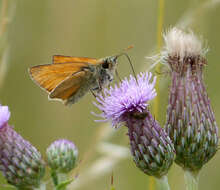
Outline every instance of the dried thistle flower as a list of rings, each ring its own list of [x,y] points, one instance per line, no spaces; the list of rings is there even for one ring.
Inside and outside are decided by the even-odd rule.
[[[132,155],[137,167],[141,169],[145,173],[159,178],[165,175],[168,171],[173,161],[174,157],[174,148],[172,143],[170,139],[164,130],[160,127],[158,123],[152,116],[148,108],[148,102],[156,96],[156,93],[154,87],[156,79],[155,76],[151,83],[151,73],[142,73],[137,76],[137,82],[133,76],[128,79],[123,80],[118,86],[112,87],[104,90],[104,95],[100,95],[96,98],[99,104],[94,104],[103,112],[99,115],[106,121],[111,121],[113,126],[117,128],[117,127],[123,123],[128,127],[128,135],[130,140],[131,150]]]
[[[45,166],[40,153],[27,141],[22,138],[13,128],[8,125],[8,121],[10,117],[10,113],[7,106],[0,106],[0,169],[10,185],[11,184],[22,190],[27,189],[31,189],[39,187],[40,184],[45,172]]]
[[[171,68],[171,82],[169,100],[169,104],[167,110],[167,119],[165,127],[167,133],[168,133],[174,144],[177,156],[175,162],[182,167],[187,170],[197,173],[202,167],[206,163],[214,156],[217,150],[218,142],[218,129],[204,83],[203,78],[203,69],[207,62],[205,58],[205,54],[207,50],[202,48],[201,40],[191,32],[190,33],[186,33],[176,28],[172,28],[168,33],[164,35],[165,43],[165,50],[163,53],[163,60]]]

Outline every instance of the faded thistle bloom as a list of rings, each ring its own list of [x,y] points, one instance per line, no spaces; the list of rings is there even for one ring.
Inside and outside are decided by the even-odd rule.
[[[0,169],[10,185],[11,184],[22,190],[27,189],[31,189],[36,188],[40,185],[42,177],[43,177],[45,172],[45,168],[44,163],[39,152],[27,141],[20,136],[12,127],[8,125],[8,121],[10,117],[10,113],[7,106],[0,106]]]
[[[151,83],[152,74],[145,72],[147,73],[142,73],[137,76],[137,80],[132,76],[128,79],[123,80],[118,86],[112,87],[104,90],[104,95],[99,95],[97,98],[98,104],[95,104],[102,112],[100,116],[106,121],[111,121],[113,126],[117,127],[123,123],[128,129],[128,135],[130,140],[131,152],[133,156],[134,161],[138,167],[145,173],[149,175],[154,176],[159,178],[165,175],[168,171],[173,161],[174,157],[174,148],[172,143],[170,139],[164,130],[160,126],[157,121],[153,118],[148,108],[148,102],[153,99],[156,95],[154,87],[156,79],[155,76]]]
[[[57,140],[50,145],[47,149],[47,155],[48,163],[51,169],[54,171],[62,173],[69,173],[76,165],[77,158],[78,156],[78,152],[77,148],[74,143],[68,140],[62,139],[58,140]]]
[[[174,144],[176,152],[176,163],[185,169],[196,173],[201,169],[203,165],[209,161],[216,153],[218,144],[218,129],[204,83],[203,78],[203,72],[204,66],[208,64],[204,56],[205,56],[206,50],[202,48],[202,43],[192,32],[186,33],[176,28],[172,28],[164,37],[165,41],[165,50],[163,53],[163,60],[171,68],[171,82],[169,100],[169,104],[167,110],[167,119],[165,127],[166,131],[172,140]]]

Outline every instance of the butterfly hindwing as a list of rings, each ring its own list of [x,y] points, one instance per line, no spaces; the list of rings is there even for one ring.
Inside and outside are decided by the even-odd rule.
[[[84,95],[84,92],[78,93],[84,86],[84,83],[86,83],[85,75],[90,75],[85,71],[81,71],[72,75],[67,78],[62,82],[49,94],[49,98],[52,99],[60,99],[65,102],[69,101],[70,97],[72,100],[70,101],[74,101],[74,99],[79,98]],[[86,90],[85,93],[87,92]]]

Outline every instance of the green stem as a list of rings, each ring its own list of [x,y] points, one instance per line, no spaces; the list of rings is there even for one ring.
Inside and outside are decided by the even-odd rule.
[[[38,188],[34,188],[33,190],[46,190],[46,184],[45,183],[41,184]]]
[[[169,185],[167,176],[164,176],[160,178],[156,178],[157,183],[158,185],[158,189],[161,190],[170,190],[170,186]]]
[[[63,173],[59,173],[57,174],[58,180],[58,185],[63,182],[68,180],[68,178],[67,174]]]
[[[162,32],[163,26],[164,14],[165,0],[158,0],[158,9],[157,32],[157,49],[159,53],[162,45]],[[160,101],[159,103],[160,96],[160,92],[159,85],[160,81],[159,76],[156,81],[155,87],[157,94],[157,95],[154,100],[153,111],[154,109],[154,115],[156,119],[158,119],[159,113],[159,109]],[[155,190],[155,182],[154,177],[150,177],[149,180],[149,190]],[[160,65],[159,63],[156,67],[156,71],[159,72],[160,72]]]
[[[185,170],[184,175],[186,185],[186,189],[189,190],[198,190],[198,184],[199,178],[198,173],[195,173]]]
[[[54,171],[52,172],[51,173],[51,177],[52,177],[55,188],[53,189],[58,190],[66,190],[66,186],[68,185],[68,178],[67,174],[63,173],[58,173]],[[67,181],[67,185],[66,183]]]

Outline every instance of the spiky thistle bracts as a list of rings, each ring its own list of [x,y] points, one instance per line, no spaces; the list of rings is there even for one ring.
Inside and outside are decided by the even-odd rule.
[[[166,133],[163,128],[161,128],[158,122],[152,116],[150,112],[146,110],[145,113],[141,113],[140,115],[136,113],[131,115],[127,119],[126,125],[128,128],[128,135],[130,140],[131,152],[135,163],[137,167],[147,174],[155,177],[160,178],[167,174],[168,171],[173,162],[175,154],[174,147],[169,137]]]
[[[44,162],[41,157],[41,155],[34,146],[33,146],[27,141],[20,136],[13,128],[8,125],[8,120],[10,116],[10,113],[7,106],[0,106],[0,169],[8,182],[9,183],[15,186],[19,189],[30,189],[37,188],[40,184],[45,172],[45,166]]]
[[[206,51],[202,47],[202,42],[192,33],[186,33],[178,29],[172,29],[164,36],[165,40],[165,54],[164,61],[168,64],[171,69],[171,82],[169,100],[169,104],[167,110],[167,119],[165,127],[166,131],[173,141],[176,151],[176,163],[185,169],[195,172],[198,172],[204,164],[208,162],[216,153],[218,144],[218,129],[213,112],[211,108],[210,101],[208,97],[203,79],[203,69],[207,62],[204,56]]]
[[[174,158],[174,147],[169,137],[164,130],[159,126],[158,122],[154,119],[149,111],[148,105],[149,101],[153,99],[156,95],[154,87],[156,79],[157,78],[151,79],[153,74],[145,72],[137,76],[137,80],[132,76],[128,79],[123,80],[118,86],[112,87],[109,89],[105,89],[104,94],[97,97],[98,104],[94,104],[103,112],[99,115],[105,119],[103,120],[111,121],[113,126],[117,126],[122,123],[128,128],[128,135],[130,140],[131,152],[136,166],[140,169],[145,173],[159,178],[165,175],[168,171],[173,162]]]

